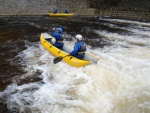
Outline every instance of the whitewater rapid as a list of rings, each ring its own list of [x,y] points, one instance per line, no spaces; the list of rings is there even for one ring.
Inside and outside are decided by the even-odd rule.
[[[49,53],[37,42],[31,44],[27,43],[27,49],[19,53],[17,57],[21,57],[25,66],[23,71],[27,72],[21,76],[20,79],[35,75],[34,74],[37,70],[41,72],[38,76],[43,80],[37,82],[29,83],[18,86],[15,81],[11,84],[2,92],[0,92],[0,96],[7,104],[8,109],[12,111],[28,113],[149,113],[150,111],[150,23],[139,22],[135,21],[131,21],[119,19],[105,19],[105,20],[116,23],[130,23],[130,26],[123,27],[110,24],[107,25],[113,27],[125,30],[130,33],[125,34],[117,33],[111,33],[111,32],[99,29],[100,30],[91,30],[100,36],[103,36],[105,41],[111,42],[112,45],[101,48],[92,48],[88,45],[88,52],[93,55],[99,58],[97,64],[92,63],[84,67],[76,68],[77,67],[72,67],[63,62],[60,62],[56,64],[53,64],[54,57]],[[66,41],[65,41],[74,45],[74,41]]]

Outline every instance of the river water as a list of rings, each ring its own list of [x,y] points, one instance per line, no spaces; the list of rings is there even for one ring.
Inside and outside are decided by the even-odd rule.
[[[150,113],[150,22],[143,22],[120,19],[105,18],[97,17],[84,17],[76,18],[78,17],[66,18],[52,18],[48,16],[30,16],[18,17],[12,16],[8,17],[2,16],[0,19],[1,23],[0,24],[0,113],[75,113]],[[65,38],[65,42],[73,45],[75,42],[74,36],[77,34],[82,34],[87,45],[87,52],[99,58],[97,64],[92,63],[89,65],[80,68],[72,67],[63,62],[53,64],[54,57],[41,46],[39,42],[40,32],[47,32],[49,28],[54,26],[63,28],[63,37]]]

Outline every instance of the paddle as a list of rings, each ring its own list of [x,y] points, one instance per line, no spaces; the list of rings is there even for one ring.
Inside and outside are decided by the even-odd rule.
[[[58,58],[53,59],[53,63],[55,64],[59,62],[64,58],[70,55],[67,55],[63,57],[62,56],[56,57]]]

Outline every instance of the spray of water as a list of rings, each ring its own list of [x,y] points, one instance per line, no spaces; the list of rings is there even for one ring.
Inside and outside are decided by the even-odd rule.
[[[126,35],[116,34],[109,33],[105,31],[95,30],[96,34],[105,36],[106,40],[112,41],[112,46],[101,48],[97,48],[93,50],[89,49],[88,51],[92,52],[92,54],[97,55],[100,59],[97,64],[91,64],[84,67],[78,68],[72,67],[62,62],[54,65],[52,61],[54,57],[52,56],[38,43],[34,44],[37,46],[28,46],[26,50],[25,50],[19,54],[22,58],[26,66],[24,69],[27,72],[19,78],[22,79],[27,77],[32,76],[35,71],[40,70],[41,72],[39,76],[43,80],[35,82],[21,85],[19,85],[15,82],[7,87],[4,92],[0,92],[0,96],[7,104],[8,108],[12,111],[22,112],[43,113],[150,113],[150,79],[149,75],[150,71],[150,40],[149,27],[144,27],[137,28],[123,28],[125,29],[129,29],[134,33],[130,36]],[[142,24],[146,24],[137,22],[133,24]],[[122,22],[131,22],[125,20]],[[141,38],[144,34],[145,38]],[[114,21],[113,19],[108,21]]]

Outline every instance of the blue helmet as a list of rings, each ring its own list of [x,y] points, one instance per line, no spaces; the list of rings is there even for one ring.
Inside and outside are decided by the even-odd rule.
[[[62,28],[57,28],[58,32],[61,33],[62,33]]]

